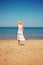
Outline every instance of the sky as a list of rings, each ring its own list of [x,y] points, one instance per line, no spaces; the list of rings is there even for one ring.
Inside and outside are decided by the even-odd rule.
[[[18,23],[19,20],[22,20],[24,24],[24,27],[43,27],[43,0],[0,0],[0,27],[16,27]]]

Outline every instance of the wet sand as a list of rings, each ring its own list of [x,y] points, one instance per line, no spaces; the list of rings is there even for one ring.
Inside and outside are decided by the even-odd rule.
[[[17,40],[0,40],[0,65],[43,65],[43,40],[26,40],[26,41],[21,44],[23,45],[18,45],[18,44]]]

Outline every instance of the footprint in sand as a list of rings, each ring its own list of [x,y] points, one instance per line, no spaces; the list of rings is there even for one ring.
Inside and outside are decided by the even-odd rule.
[[[6,61],[6,59],[3,60]]]
[[[2,56],[2,52],[3,52],[1,48],[0,50],[0,56]]]
[[[1,48],[0,50],[1,52]]]
[[[14,49],[15,48],[11,48],[12,52]]]
[[[33,50],[31,48],[28,50]]]
[[[8,47],[10,47],[10,45],[5,45]]]
[[[28,48],[28,50],[32,50],[32,48]]]
[[[11,48],[7,50],[6,53],[7,54],[15,54],[15,52],[13,48]]]
[[[36,50],[36,48],[33,48],[33,50]]]
[[[2,56],[1,52],[0,55],[1,56]]]
[[[4,65],[8,65],[7,60],[8,59],[4,59]]]
[[[0,49],[1,52],[3,52],[3,49]]]
[[[9,54],[9,52],[6,52],[6,54]]]
[[[43,49],[43,48],[37,48],[39,49]]]

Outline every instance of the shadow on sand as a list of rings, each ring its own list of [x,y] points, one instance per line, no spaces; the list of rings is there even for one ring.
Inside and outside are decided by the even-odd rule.
[[[21,46],[25,46],[25,44],[20,44]]]

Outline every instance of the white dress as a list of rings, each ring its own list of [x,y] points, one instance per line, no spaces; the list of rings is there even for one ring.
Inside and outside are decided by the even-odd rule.
[[[23,40],[24,41],[25,40],[22,29],[23,25],[18,25],[18,31],[17,36],[17,40]]]

